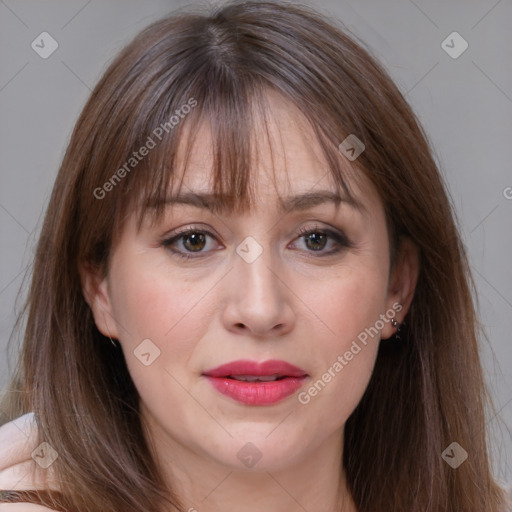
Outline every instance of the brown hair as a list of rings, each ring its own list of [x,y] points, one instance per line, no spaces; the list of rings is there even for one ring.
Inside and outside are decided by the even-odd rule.
[[[314,129],[337,184],[348,190],[338,146],[349,134],[355,134],[367,147],[357,160],[357,171],[366,174],[382,198],[395,250],[401,238],[408,237],[418,247],[421,267],[402,345],[381,343],[375,369],[362,400],[345,425],[344,463],[348,484],[360,512],[391,510],[398,512],[498,512],[503,493],[491,475],[486,440],[485,407],[493,405],[485,389],[477,341],[480,336],[472,295],[474,286],[447,194],[426,138],[412,110],[385,71],[356,40],[310,9],[286,2],[231,2],[208,13],[182,12],[156,22],[144,30],[115,59],[96,86],[77,123],[55,183],[35,257],[32,282],[26,307],[27,323],[18,368],[2,406],[8,419],[33,410],[37,419],[39,435],[61,454],[53,465],[63,484],[58,506],[71,511],[122,512],[160,512],[167,502],[181,508],[178,498],[164,484],[147,445],[139,414],[139,399],[120,348],[99,332],[82,294],[79,266],[86,263],[107,274],[110,255],[127,215],[139,205],[141,216],[162,199],[176,175],[177,145],[187,127],[190,149],[199,121],[209,119],[212,132],[215,188],[229,208],[249,209],[251,202],[249,183],[251,108],[271,88],[298,107]],[[125,167],[131,156],[185,104],[196,104],[141,162]],[[454,440],[469,452],[469,458],[455,471],[445,463],[440,454]]]

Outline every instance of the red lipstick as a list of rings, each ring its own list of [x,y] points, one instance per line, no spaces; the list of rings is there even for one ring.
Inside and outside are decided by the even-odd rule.
[[[285,361],[277,360],[270,360],[259,363],[251,360],[237,360],[203,372],[203,374],[217,391],[239,402],[249,405],[268,405],[276,403],[291,395],[301,387],[308,374],[303,370]]]

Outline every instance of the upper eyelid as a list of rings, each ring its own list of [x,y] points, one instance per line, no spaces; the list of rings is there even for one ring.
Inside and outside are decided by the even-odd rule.
[[[166,234],[161,237],[162,240],[167,240],[182,236],[192,232],[192,233],[199,232],[207,234],[211,236],[219,237],[209,228],[198,226],[192,224],[184,227],[176,228],[173,232]],[[302,227],[296,230],[296,234],[299,235],[304,236],[304,232],[318,231],[322,231],[332,235],[346,236],[346,235],[343,229],[339,228],[315,224],[307,227]]]

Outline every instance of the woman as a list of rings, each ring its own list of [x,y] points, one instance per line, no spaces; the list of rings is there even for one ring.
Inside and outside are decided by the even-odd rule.
[[[485,409],[488,403],[478,351],[478,327],[471,295],[471,276],[447,195],[424,134],[409,106],[385,72],[359,44],[313,11],[287,2],[232,2],[208,15],[182,13],[152,24],[125,48],[104,74],[79,118],[54,187],[36,255],[24,343],[18,369],[2,406],[8,421],[0,433],[12,445],[1,454],[4,510],[16,512],[22,501],[46,510],[99,511],[333,510],[347,512],[506,511],[504,493],[492,477],[486,444]]]

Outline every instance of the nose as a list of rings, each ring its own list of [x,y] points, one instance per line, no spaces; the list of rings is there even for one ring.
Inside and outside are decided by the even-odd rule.
[[[223,321],[225,328],[232,332],[250,334],[261,338],[270,337],[286,334],[293,329],[296,317],[293,307],[293,295],[279,262],[273,256],[268,246],[263,248],[263,252],[253,261],[245,259],[238,254],[234,255],[234,267],[225,278],[229,280],[224,287],[225,299],[223,314]]]

